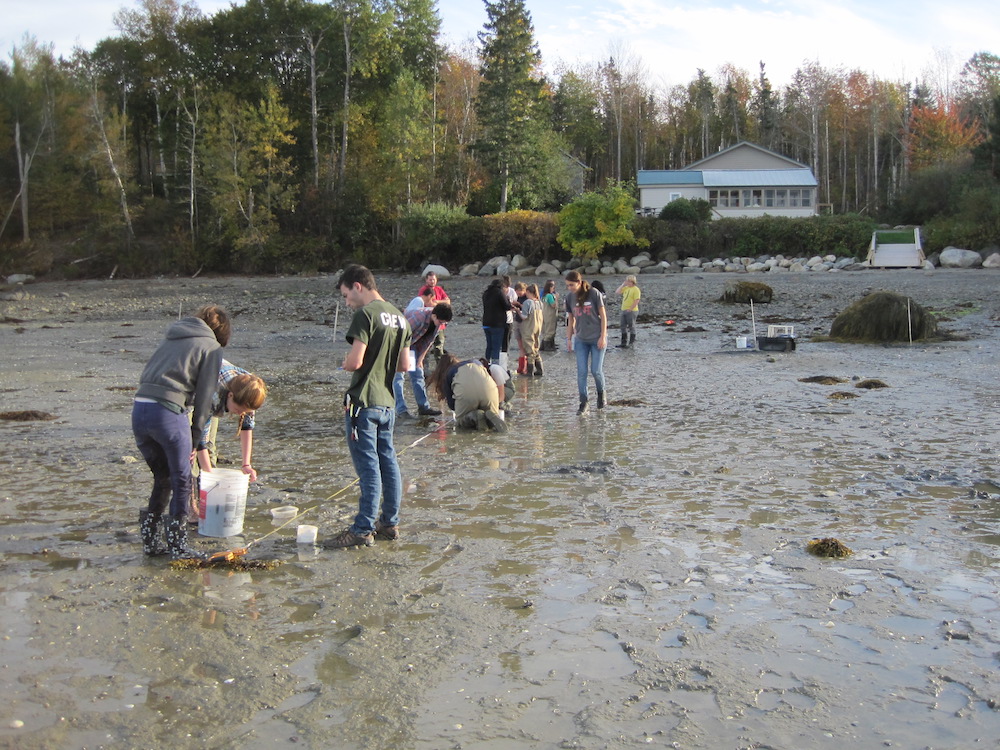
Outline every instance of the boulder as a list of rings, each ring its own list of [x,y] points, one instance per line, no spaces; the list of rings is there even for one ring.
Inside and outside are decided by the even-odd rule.
[[[520,273],[523,269],[529,268],[530,264],[524,256],[519,254],[515,254],[512,258],[510,262],[513,267]]]
[[[425,278],[428,273],[433,272],[438,276],[439,280],[451,277],[451,274],[447,268],[443,266],[435,264],[427,264],[424,268],[421,274],[421,278]]]
[[[471,263],[465,265],[461,267],[459,271],[459,275],[464,277],[467,276],[474,276],[477,274],[481,267],[479,263]]]
[[[553,263],[545,262],[538,266],[535,272],[536,275],[541,276],[560,276],[560,269]]]
[[[1000,268],[1000,252],[994,252],[986,258],[983,262],[983,268]]]
[[[950,246],[941,251],[940,258],[940,265],[944,268],[973,268],[982,266],[983,262],[982,256],[977,252]]]

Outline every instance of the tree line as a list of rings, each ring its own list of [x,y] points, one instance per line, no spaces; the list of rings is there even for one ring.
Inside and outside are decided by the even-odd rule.
[[[773,86],[763,61],[753,73],[727,65],[664,91],[626,45],[614,45],[600,62],[545,73],[524,0],[485,0],[487,21],[474,43],[453,49],[440,42],[440,21],[435,0],[249,0],[209,16],[178,0],[142,0],[114,15],[116,35],[56,59],[50,46],[27,36],[0,66],[0,264],[83,274],[217,271],[270,272],[333,268],[351,257],[375,265],[400,265],[495,249],[497,233],[516,246],[518,233],[536,233],[558,249],[551,216],[542,232],[523,212],[555,213],[585,194],[630,187],[641,169],[676,169],[746,139],[811,166],[819,181],[818,201],[828,212],[921,223],[937,220],[942,231],[975,241],[1000,237],[1000,209],[995,198],[1000,121],[1000,57],[981,51],[965,62],[957,78],[900,82],[805,62],[785,85]],[[426,232],[466,225],[437,244]]]

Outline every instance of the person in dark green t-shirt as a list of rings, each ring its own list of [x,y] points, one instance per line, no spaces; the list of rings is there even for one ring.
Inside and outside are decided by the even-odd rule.
[[[379,295],[373,273],[364,266],[355,265],[347,267],[338,281],[338,287],[348,306],[355,310],[346,337],[351,349],[344,360],[343,368],[354,374],[344,400],[348,448],[359,479],[359,512],[349,528],[324,544],[328,547],[373,546],[375,536],[391,540],[399,538],[398,521],[402,492],[401,478],[393,441],[395,413],[392,383],[396,372],[408,372],[411,329],[403,314]]]

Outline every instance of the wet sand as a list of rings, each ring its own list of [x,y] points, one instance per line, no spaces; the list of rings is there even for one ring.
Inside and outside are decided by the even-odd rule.
[[[357,510],[339,403],[349,377],[340,370],[347,314],[330,278],[160,280],[33,284],[25,301],[0,303],[0,411],[41,410],[58,416],[53,421],[0,422],[2,599],[0,747],[33,748],[478,748],[699,748],[988,747],[999,737],[1000,479],[997,469],[997,365],[1000,352],[1000,272],[936,270],[761,275],[775,290],[775,302],[755,307],[758,334],[768,322],[795,325],[799,347],[792,353],[738,351],[734,339],[751,331],[749,308],[718,303],[729,274],[640,277],[643,316],[635,350],[609,350],[605,367],[610,399],[642,403],[576,417],[575,363],[565,349],[546,357],[544,378],[519,378],[510,435],[472,434],[425,422],[398,425],[395,438],[406,485],[400,541],[357,551],[296,546],[294,524],[275,532],[268,509],[294,503],[325,538],[340,530]],[[140,370],[172,318],[212,300],[237,315],[227,359],[263,375],[273,391],[258,417],[254,462],[262,478],[251,489],[242,538],[194,538],[198,548],[213,552],[251,542],[251,557],[284,562],[269,572],[180,571],[141,555],[136,522],[150,483],[128,428],[131,398]],[[912,295],[964,341],[863,346],[812,341],[848,303],[881,288]],[[457,314],[447,348],[464,357],[481,355],[480,279],[448,279]],[[846,559],[813,558],[804,548],[810,538],[835,536],[855,551]],[[417,278],[382,276],[385,296],[403,307],[417,289]],[[223,422],[222,456],[238,457],[234,423]],[[801,382],[819,374],[845,379],[835,386]],[[855,389],[864,378],[880,378],[888,388]]]

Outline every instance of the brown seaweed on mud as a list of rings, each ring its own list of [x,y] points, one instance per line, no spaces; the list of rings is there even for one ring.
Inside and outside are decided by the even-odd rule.
[[[244,571],[265,570],[271,570],[284,563],[279,560],[249,560],[239,556],[230,558],[223,556],[206,559],[186,559],[174,560],[169,563],[170,567],[179,570],[222,569],[227,569],[240,572]]]
[[[807,551],[814,555],[821,557],[844,558],[852,554],[852,550],[837,539],[830,537],[825,538],[815,538],[809,541],[806,546]]]
[[[823,385],[834,385],[847,382],[847,379],[835,376],[808,376],[810,377],[799,378],[799,382],[810,383],[815,383]]]
[[[879,342],[926,340],[939,337],[936,319],[920,305],[908,297],[890,291],[877,291],[855,302],[835,318],[831,326],[829,338],[835,341],[868,343]]]
[[[849,399],[858,398],[858,394],[852,392],[846,391],[837,391],[830,393],[827,397],[828,399],[837,400],[845,400]]]
[[[641,399],[633,398],[626,398],[624,399],[620,399],[609,401],[608,406],[636,407],[644,405],[645,402]]]
[[[884,381],[877,379],[865,379],[855,384],[855,388],[862,389],[869,389],[867,390],[875,389],[888,388],[889,386]]]
[[[12,411],[0,412],[0,420],[17,421],[48,421],[57,419],[58,416],[46,412],[35,410],[28,410],[24,411]]]

